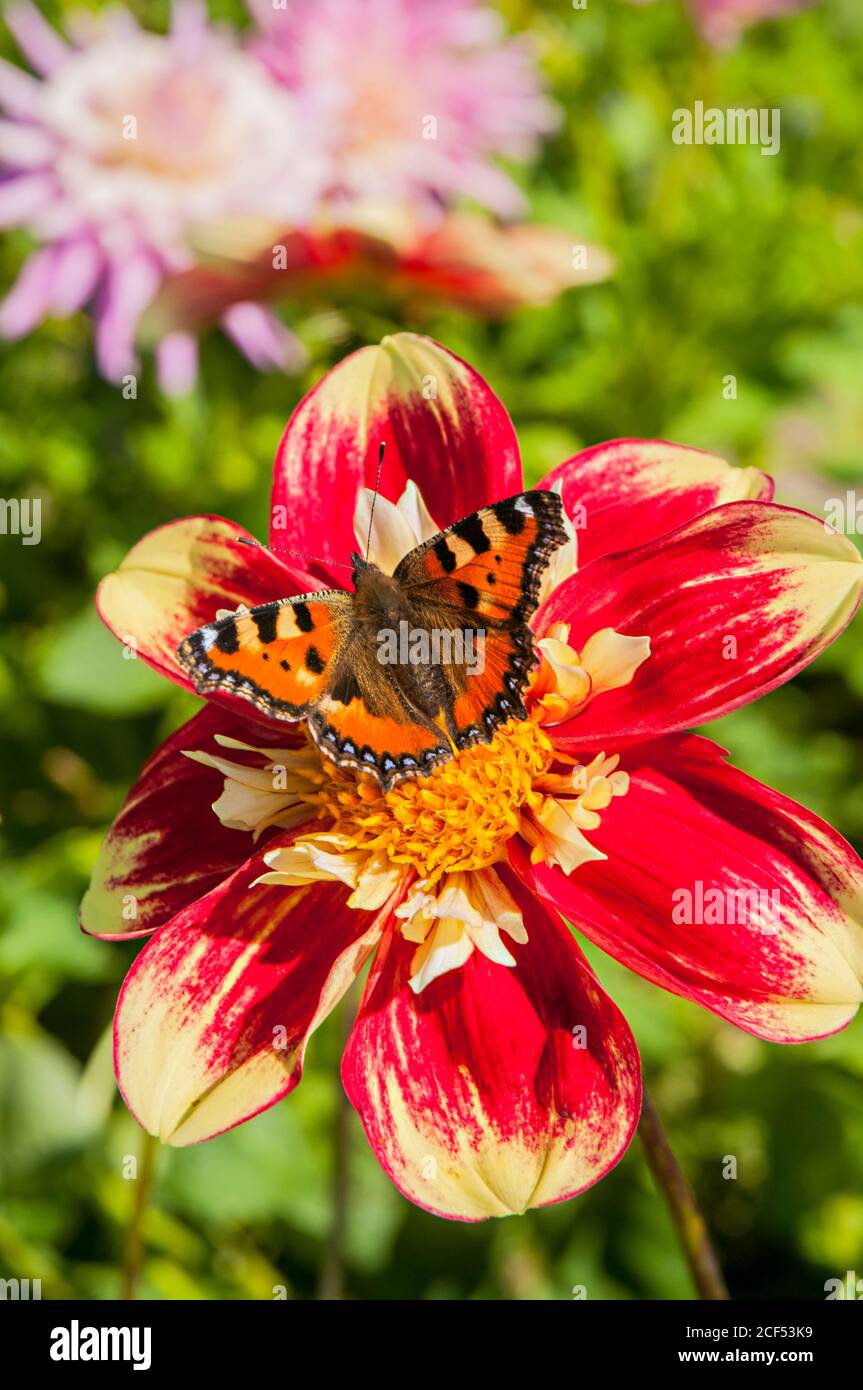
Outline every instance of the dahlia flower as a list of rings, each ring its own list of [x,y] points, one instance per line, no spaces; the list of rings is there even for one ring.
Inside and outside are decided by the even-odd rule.
[[[81,912],[84,930],[107,939],[152,936],[129,970],[114,1019],[116,1076],[127,1105],[147,1131],[176,1146],[204,1140],[258,1114],[297,1086],[309,1037],[373,957],[341,1069],[345,1087],[380,1163],[407,1198],[439,1216],[472,1221],[567,1199],[597,1181],[624,1154],[640,1114],[640,1056],[627,1023],[588,965],[567,922],[647,980],[696,1002],[760,1038],[792,1043],[826,1036],[850,1022],[863,996],[863,866],[846,842],[817,816],[734,768],[714,741],[686,732],[771,690],[812,661],[850,621],[863,589],[863,561],[851,543],[805,513],[772,504],[766,476],[676,444],[625,440],[590,448],[565,462],[539,485],[561,493],[568,538],[547,568],[533,625],[539,656],[525,714],[431,772],[384,791],[370,778],[324,759],[300,725],[270,722],[234,696],[215,696],[155,753],[109,831]],[[342,583],[340,565],[367,528],[379,442],[388,444],[370,554],[386,570],[434,530],[523,488],[517,438],[502,404],[475,371],[433,341],[402,333],[344,359],[297,406],[276,456],[271,544],[318,555],[302,571],[289,557],[243,544],[242,528],[216,516],[179,519],[144,537],[99,588],[98,607],[108,626],[157,670],[188,689],[176,645],[219,612]],[[679,911],[684,896],[705,910]],[[716,911],[731,896],[738,911]],[[764,894],[776,911],[758,912]]]
[[[136,370],[135,338],[139,320],[166,277],[195,263],[189,240],[198,229],[228,220],[262,218],[296,226],[306,223],[328,176],[313,126],[302,120],[298,101],[233,40],[229,31],[209,29],[204,5],[196,0],[175,0],[170,34],[143,32],[126,9],[111,9],[98,17],[81,13],[69,21],[70,44],[49,25],[29,0],[17,0],[4,14],[20,48],[41,80],[10,64],[0,61],[0,101],[6,116],[0,123],[0,225],[27,228],[39,242],[0,309],[0,333],[9,339],[25,335],[47,314],[69,314],[89,303],[95,319],[97,359],[103,375],[116,382]],[[267,308],[248,302],[226,306],[221,325],[253,362],[287,366],[297,343]],[[158,371],[164,387],[176,391],[186,390],[196,374],[196,341],[186,330],[177,328],[156,343]]]
[[[557,111],[544,95],[525,37],[504,39],[499,15],[474,0],[439,0],[432,6],[421,0],[293,0],[277,9],[270,0],[249,0],[249,7],[263,34],[254,51],[288,89],[313,99],[320,124],[328,131],[328,145],[334,168],[330,195],[336,204],[355,201],[410,203],[422,198],[431,211],[464,195],[507,217],[521,212],[524,201],[515,183],[492,160],[493,155],[525,160],[535,152],[539,138],[557,126]]]
[[[481,214],[454,210],[443,213],[432,226],[408,208],[363,208],[335,226],[318,225],[312,232],[272,226],[264,237],[256,226],[252,243],[245,237],[239,245],[230,228],[222,238],[214,231],[198,264],[167,279],[141,322],[141,341],[155,340],[175,330],[197,330],[219,319],[233,303],[307,296],[346,307],[361,297],[391,302],[401,313],[417,317],[442,302],[487,317],[501,316],[522,306],[546,304],[568,288],[601,282],[612,273],[614,261],[608,252],[556,227],[530,223],[498,224]]]

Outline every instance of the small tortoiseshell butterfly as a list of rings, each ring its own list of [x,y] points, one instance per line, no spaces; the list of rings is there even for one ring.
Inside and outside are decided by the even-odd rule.
[[[528,622],[538,603],[541,576],[552,553],[566,540],[561,500],[555,492],[536,490],[517,495],[470,515],[406,554],[390,577],[356,553],[351,556],[355,594],[331,589],[278,600],[208,623],[181,642],[176,655],[201,695],[220,691],[242,697],[272,719],[306,720],[318,747],[334,762],[371,773],[385,789],[408,776],[424,776],[459,750],[491,738],[498,726],[513,717],[525,718],[523,698],[536,653]],[[465,641],[445,644],[447,659],[383,664],[380,648],[381,633],[401,631],[427,633],[430,651],[432,634],[482,633],[484,665],[472,670],[465,657],[470,647]]]

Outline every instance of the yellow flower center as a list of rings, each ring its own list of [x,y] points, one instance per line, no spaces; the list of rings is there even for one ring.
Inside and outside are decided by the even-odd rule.
[[[385,792],[374,780],[323,760],[324,783],[309,799],[332,824],[333,832],[347,837],[357,846],[385,856],[390,862],[414,868],[419,876],[433,885],[444,873],[482,869],[504,858],[506,844],[518,830],[523,809],[538,808],[543,798],[533,785],[552,766],[556,756],[552,742],[536,720],[511,720],[500,728],[491,741],[460,752],[425,778],[410,779]]]

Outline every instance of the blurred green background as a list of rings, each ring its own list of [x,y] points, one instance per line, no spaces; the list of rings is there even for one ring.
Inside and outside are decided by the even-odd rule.
[[[619,260],[615,279],[490,326],[450,311],[407,324],[369,295],[334,319],[325,303],[286,308],[313,361],[302,380],[257,376],[222,338],[207,339],[197,394],[173,404],[158,395],[149,365],[133,402],[95,376],[87,320],[54,321],[0,357],[0,494],[43,498],[43,543],[0,537],[3,870],[0,879],[0,1276],[41,1277],[43,1297],[113,1298],[135,1184],[123,1179],[123,1156],[138,1152],[139,1132],[114,1093],[107,1034],[119,984],[135,950],[80,937],[75,912],[104,830],[150,751],[196,704],[122,654],[94,616],[94,585],[146,529],[186,512],[220,512],[265,535],[272,456],[288,415],[302,392],[343,353],[396,327],[426,330],[478,366],[514,413],[531,479],[586,444],[627,434],[673,438],[776,473],[780,499],[823,513],[824,499],[863,485],[859,448],[863,432],[863,11],[858,0],[826,0],[810,12],[753,30],[733,53],[711,53],[696,37],[680,0],[633,8],[622,0],[591,0],[583,12],[561,1],[503,5],[512,26],[531,30],[566,120],[527,184],[534,215],[609,246]],[[811,1046],[774,1048],[656,990],[590,949],[601,980],[629,1017],[675,1148],[700,1195],[735,1297],[823,1299],[825,1280],[863,1269],[863,1027]],[[380,1171],[352,1117],[350,1201],[344,1279],[348,1297],[566,1299],[582,1284],[591,1298],[689,1297],[688,1275],[637,1143],[610,1177],[571,1204],[473,1228],[436,1219],[408,1205]],[[160,1151],[140,1292],[156,1298],[270,1298],[276,1283],[298,1298],[319,1290],[331,1219],[340,1024],[332,1019],[311,1042],[305,1081],[287,1103],[199,1149]],[[811,671],[713,731],[743,767],[819,812],[863,848],[863,626],[858,622]],[[718,106],[781,107],[782,151],[671,144],[671,111],[699,99]],[[25,237],[7,239],[0,277],[8,285],[27,248]],[[164,26],[164,4],[132,5],[147,25]],[[722,1178],[724,1155],[738,1157],[737,1181]],[[240,21],[240,6],[220,0],[213,12]],[[737,399],[722,395],[727,375],[737,376]]]

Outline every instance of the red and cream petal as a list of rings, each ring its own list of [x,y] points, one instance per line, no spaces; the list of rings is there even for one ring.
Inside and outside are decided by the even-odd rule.
[[[594,1183],[620,1159],[632,1136],[640,1109],[640,1061],[627,1023],[599,985],[567,929],[519,885],[513,884],[527,927],[529,944],[514,947],[515,967],[503,966],[475,950],[460,969],[431,981],[419,996],[409,987],[413,945],[394,932],[382,943],[343,1061],[342,1076],[350,1100],[360,1114],[372,1148],[392,1180],[411,1201],[440,1216],[469,1221],[510,1214],[569,1198]]]
[[[344,564],[354,549],[354,509],[359,488],[375,486],[380,444],[387,444],[381,479],[381,493],[393,501],[400,497],[409,479],[415,479],[431,514],[444,527],[491,502],[518,492],[522,486],[521,462],[514,427],[502,403],[474,369],[431,339],[401,332],[350,355],[331,370],[299,404],[287,426],[276,459],[271,518],[271,540]]]
[[[79,915],[84,932],[109,940],[143,937],[216,886],[246,860],[252,844],[249,834],[223,826],[211,808],[222,788],[218,773],[183,755],[188,751],[217,752],[216,735],[284,746],[291,738],[291,729],[270,730],[208,705],[162,744],[146,764],[104,840]]]
[[[126,979],[116,1008],[114,1032],[116,1077],[127,1106],[146,1130],[173,1146],[205,1140],[256,1115],[289,1093],[299,1081],[307,1038],[342,997],[374,947],[392,905],[373,915],[348,908],[343,885],[322,883],[294,889],[253,883],[266,869],[261,852],[245,863],[232,877],[159,929],[141,952]]]
[[[757,1036],[779,1042],[803,1041],[828,1035],[850,1022],[863,996],[863,865],[846,841],[817,816],[727,764],[722,748],[698,736],[679,736],[645,744],[624,755],[623,764],[631,778],[627,795],[610,802],[590,840],[608,859],[583,864],[568,878],[554,868],[530,864],[524,847],[513,841],[510,858],[523,879],[608,953],[649,980],[706,1007]]]
[[[569,624],[569,644],[578,651],[601,628],[650,639],[650,654],[627,685],[601,694],[579,715],[554,727],[555,742],[564,749],[616,751],[625,744],[704,723],[771,691],[808,664],[836,638],[854,615],[863,589],[863,559],[850,541],[803,512],[767,503],[747,502],[727,504],[644,546],[596,561],[562,584],[543,605],[534,626],[541,635],[556,621]]]
[[[560,481],[565,511],[577,521],[579,566],[608,553],[646,544],[710,509],[733,501],[752,500],[769,501],[773,494],[773,480],[755,468],[735,468],[717,456],[692,448],[663,441],[622,439],[585,449],[559,466],[540,485],[549,488]]]
[[[99,614],[112,632],[142,659],[185,689],[192,689],[191,681],[176,660],[176,648],[185,636],[214,618],[218,610],[253,606],[320,587],[318,581],[259,546],[242,543],[253,538],[234,522],[215,516],[198,516],[171,522],[151,532],[133,546],[117,570],[101,581],[96,595]],[[233,701],[227,696],[221,701],[238,709],[244,702]]]

